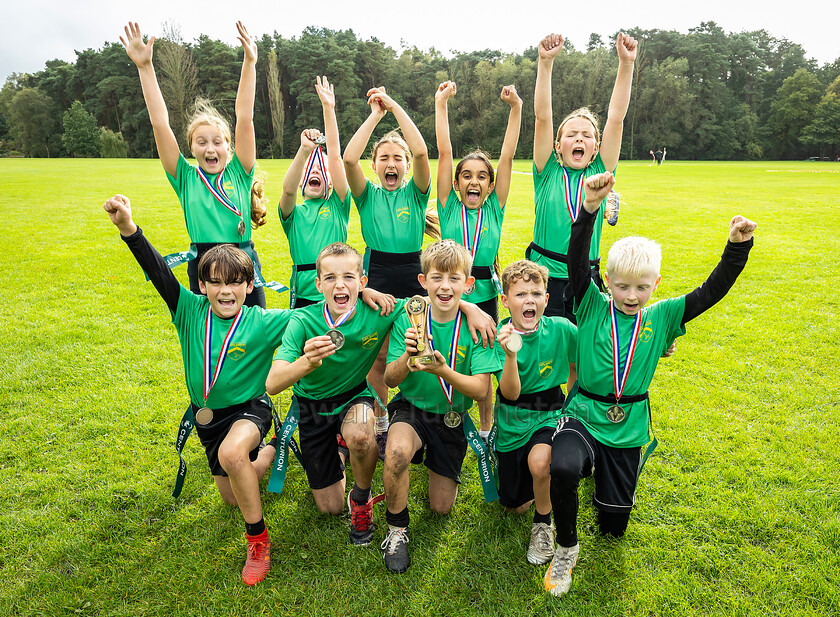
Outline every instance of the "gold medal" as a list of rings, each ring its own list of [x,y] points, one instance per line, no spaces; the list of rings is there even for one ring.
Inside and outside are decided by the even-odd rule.
[[[451,410],[444,415],[444,423],[447,427],[451,428],[455,428],[461,425],[462,420],[461,415]]]
[[[609,407],[606,413],[607,418],[613,423],[619,423],[623,421],[625,417],[625,411],[623,407],[617,404],[616,404]]]
[[[202,407],[197,411],[195,415],[195,419],[196,423],[200,425],[205,426],[211,423],[213,419],[213,410],[207,407]]]

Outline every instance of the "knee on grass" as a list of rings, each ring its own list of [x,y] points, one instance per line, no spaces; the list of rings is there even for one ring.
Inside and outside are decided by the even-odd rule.
[[[618,513],[602,511],[598,510],[598,518],[599,530],[602,535],[618,538],[623,537],[629,522],[629,513]]]

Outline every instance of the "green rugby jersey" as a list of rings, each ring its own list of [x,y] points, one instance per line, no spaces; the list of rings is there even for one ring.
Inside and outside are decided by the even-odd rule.
[[[359,197],[353,197],[359,212],[363,238],[368,248],[378,251],[396,253],[408,253],[421,250],[425,225],[425,213],[430,191],[421,192],[412,179],[394,191],[388,191],[368,181],[365,189]]]

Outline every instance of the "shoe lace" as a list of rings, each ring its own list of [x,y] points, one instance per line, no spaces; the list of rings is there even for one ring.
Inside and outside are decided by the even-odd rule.
[[[252,560],[258,560],[261,556],[264,551],[264,549],[266,542],[262,541],[258,541],[250,542],[249,540],[247,549],[248,553],[248,558]]]
[[[351,526],[358,531],[367,531],[372,523],[372,506],[385,498],[383,494],[368,500],[367,504],[357,504],[351,497],[350,502],[351,505],[350,510]]]
[[[389,530],[385,538],[380,547],[384,551],[391,555],[395,554],[397,547],[401,544],[406,544],[410,541],[404,528],[394,528]]]
[[[541,525],[535,530],[535,534],[538,548],[543,551],[549,551],[553,550],[553,538],[551,532],[551,527],[547,525]]]
[[[556,580],[570,572],[572,567],[572,559],[570,555],[566,553],[562,554],[563,555],[555,554],[551,564],[551,578]]]

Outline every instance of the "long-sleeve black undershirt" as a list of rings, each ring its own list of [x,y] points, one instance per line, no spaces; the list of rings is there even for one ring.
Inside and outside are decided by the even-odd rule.
[[[734,243],[728,241],[719,262],[705,282],[685,296],[684,314],[680,325],[684,325],[689,321],[710,308],[726,295],[745,266],[753,243],[753,238],[746,242]],[[590,245],[595,221],[600,212],[590,213],[582,207],[578,217],[572,224],[568,253],[568,265],[569,275],[576,302],[581,303],[590,283],[590,268],[587,250]]]
[[[137,231],[130,236],[121,236],[131,251],[137,261],[149,278],[160,295],[164,300],[171,311],[174,315],[177,309],[181,286],[179,282],[165,262],[163,258],[143,234],[142,229],[138,226]]]

